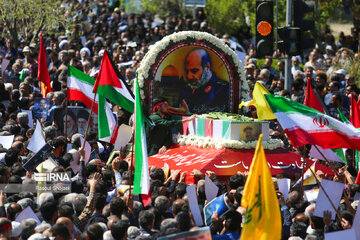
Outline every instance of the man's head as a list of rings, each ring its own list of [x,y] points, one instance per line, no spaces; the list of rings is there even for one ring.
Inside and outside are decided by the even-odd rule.
[[[346,74],[345,78],[346,84],[347,85],[351,85],[355,83],[355,79],[354,75],[350,74]]]
[[[55,237],[55,239],[64,240],[72,239],[70,237],[70,233],[66,223],[62,222],[64,223],[57,223],[51,227],[50,232],[51,237]]]
[[[312,66],[308,66],[304,68],[306,69],[304,71],[306,78],[310,77],[311,79],[313,76],[313,70],[314,70]]]
[[[120,220],[116,222],[114,222],[111,226],[111,234],[114,238],[115,239],[125,239],[123,238],[127,236],[127,230],[129,226],[128,222],[124,220]]]
[[[338,108],[340,108],[342,104],[342,97],[341,93],[336,92],[338,93],[333,94],[331,98],[331,104],[334,106]]]
[[[270,71],[268,69],[264,68],[265,69],[261,69],[259,76],[259,79],[264,81],[265,83],[268,79],[269,81],[270,75]]]
[[[139,217],[139,223],[142,228],[151,229],[153,227],[154,219],[154,214],[149,210],[144,210],[146,211],[141,211]]]
[[[49,222],[54,222],[57,216],[57,205],[55,201],[56,200],[49,200],[45,202],[40,206],[40,211],[42,216],[44,220],[44,221]]]
[[[68,111],[67,119],[65,114],[63,117],[64,125],[64,132],[67,125],[67,132],[68,136],[71,136],[76,133],[77,128],[76,123],[76,118],[75,114],[71,111]],[[67,121],[67,124],[66,123]]]
[[[0,218],[0,236],[2,237],[6,237],[10,236],[12,228],[11,221],[8,219],[4,217]]]
[[[265,60],[265,65],[269,67],[271,67],[272,63],[272,58],[270,57],[266,57]]]
[[[316,83],[326,84],[327,80],[327,77],[325,73],[319,73],[315,78]]]
[[[185,63],[186,78],[191,88],[196,89],[202,86],[210,79],[212,74],[211,71],[211,62],[209,54],[203,49],[194,49],[187,55]]]
[[[78,114],[77,119],[78,133],[83,134],[85,134],[87,126],[88,119],[89,117],[89,113],[85,110],[80,110]]]
[[[115,215],[120,218],[124,211],[126,207],[126,203],[120,198],[113,198],[110,202],[110,210],[113,215]]]
[[[61,156],[65,153],[66,149],[66,142],[62,137],[58,137],[56,138],[52,141],[52,145],[54,149],[53,152],[56,158],[57,157]]]
[[[17,214],[21,212],[22,210],[21,206],[17,203],[11,203],[6,210],[7,210],[7,214],[9,219],[13,221],[15,220]]]
[[[46,106],[46,100],[45,99],[41,99],[39,102],[40,109],[41,108],[45,108]]]
[[[159,98],[156,98],[153,103],[154,104],[153,111],[153,115],[156,111],[159,112],[161,114],[166,114],[168,113],[168,109],[169,107],[168,102],[166,98],[162,98],[163,97]]]
[[[291,225],[290,230],[290,235],[293,236],[297,236],[303,238],[301,239],[305,239],[306,235],[307,225],[303,222],[295,222]]]
[[[293,58],[292,56],[292,62],[293,66],[298,66],[300,62],[299,60],[300,59],[294,56]]]
[[[340,85],[339,82],[335,81],[331,81],[329,84],[328,88],[331,93],[338,91],[340,89]]]
[[[252,140],[254,136],[253,135],[253,128],[249,126],[248,126],[246,127],[245,127],[243,131],[244,133],[244,137],[246,141]]]
[[[74,230],[73,223],[71,219],[67,217],[59,217],[56,222],[56,224],[61,223],[65,224],[70,233],[70,234],[74,232]]]
[[[19,112],[17,115],[17,117],[18,121],[21,126],[27,126],[29,121],[29,118],[27,112]]]

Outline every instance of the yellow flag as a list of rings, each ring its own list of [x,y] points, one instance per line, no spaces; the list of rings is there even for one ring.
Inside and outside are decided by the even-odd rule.
[[[317,182],[314,175],[312,173],[310,169],[307,169],[305,173],[304,172],[304,177],[300,177],[299,180],[293,185],[295,186],[302,183],[300,182],[303,180],[304,180],[303,184],[304,186],[307,185],[312,185],[317,183]],[[310,167],[313,171],[314,173],[315,171],[315,166],[316,162],[315,161],[311,167]],[[302,161],[304,161],[303,158]]]
[[[253,105],[256,107],[257,111],[257,115],[259,120],[267,120],[276,119],[276,118],[268,104],[264,96],[264,94],[270,94],[266,88],[260,83],[256,81],[255,85],[252,96],[253,96],[253,99],[247,102],[241,102],[239,106],[240,109],[243,106],[247,106]]]
[[[40,196],[43,192],[43,190],[42,190],[45,186],[45,182],[43,181],[39,181],[37,185],[38,189],[37,190],[37,202],[39,205]],[[40,169],[40,174],[42,178],[43,176],[44,178],[45,174],[44,168],[42,163]]]
[[[241,203],[242,207],[247,209],[244,225],[241,236],[241,240],[253,239],[260,240],[281,240],[281,228],[282,230],[281,215],[279,205],[272,178],[265,156],[264,150],[261,143],[263,136],[261,133],[258,140],[253,160],[250,169],[249,175],[246,182]]]
[[[169,169],[170,171],[169,166],[165,161],[163,169],[165,175],[165,179],[166,181],[169,175]]]

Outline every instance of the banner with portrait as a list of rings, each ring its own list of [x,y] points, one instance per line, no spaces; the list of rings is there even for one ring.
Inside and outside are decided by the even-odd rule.
[[[86,130],[90,113],[90,109],[86,108],[80,107],[69,106],[67,112],[67,136],[70,137],[75,133],[79,133],[85,135]],[[63,133],[65,133],[66,119],[66,112],[64,108],[58,108],[54,110],[53,119],[59,130]],[[98,131],[98,116],[92,113],[90,121],[89,131],[93,131],[97,133]]]
[[[46,98],[36,98],[34,102],[33,115],[35,119],[40,120],[46,121],[46,120],[48,116],[50,105],[50,99]]]
[[[245,79],[243,66],[232,49],[222,41],[211,34],[200,32],[187,31],[173,34],[156,43],[150,50],[143,60],[138,71],[139,86],[145,91],[143,96],[148,104],[148,110],[152,110],[152,105],[153,99],[160,97],[166,98],[170,106],[176,109],[170,112],[180,115],[195,113],[199,114],[211,112],[237,112],[239,100],[248,100],[249,94],[249,88]]]

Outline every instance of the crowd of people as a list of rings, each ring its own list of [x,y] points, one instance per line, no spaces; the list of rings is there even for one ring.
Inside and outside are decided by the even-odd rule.
[[[91,240],[108,239],[156,239],[161,236],[197,229],[188,202],[185,179],[187,174],[194,176],[200,210],[206,205],[205,174],[219,187],[218,196],[224,194],[231,209],[223,216],[213,215],[211,228],[212,239],[239,239],[245,212],[240,205],[246,176],[240,173],[233,176],[224,184],[219,181],[213,172],[203,173],[197,170],[190,173],[173,170],[167,176],[163,169],[150,166],[151,202],[145,206],[140,195],[129,194],[128,187],[134,177],[122,150],[109,166],[105,164],[114,146],[102,141],[103,147],[99,148],[96,131],[90,131],[87,139],[96,155],[85,165],[85,153],[80,141],[83,132],[68,132],[67,139],[52,118],[54,109],[65,107],[68,64],[73,66],[96,79],[104,50],[110,52],[123,80],[131,87],[138,67],[151,46],[165,36],[176,32],[188,30],[209,32],[219,37],[226,43],[237,40],[247,51],[244,63],[246,79],[252,91],[255,81],[259,81],[272,93],[288,97],[303,104],[306,88],[306,82],[310,80],[322,99],[331,116],[340,118],[337,108],[349,118],[351,93],[358,99],[359,91],[356,84],[358,80],[350,72],[354,63],[359,60],[360,39],[356,30],[346,37],[342,32],[338,40],[328,31],[322,35],[321,42],[306,55],[292,57],[292,78],[291,91],[284,89],[284,62],[280,59],[275,67],[271,56],[267,57],[262,66],[256,58],[253,39],[236,39],[228,35],[218,36],[207,20],[203,9],[199,9],[194,16],[181,17],[173,14],[162,20],[149,14],[131,14],[120,8],[108,6],[106,1],[63,1],[62,8],[77,8],[76,23],[72,31],[60,36],[43,33],[49,72],[53,91],[47,95],[51,105],[48,117],[41,122],[46,141],[53,147],[49,156],[58,164],[51,172],[67,172],[71,177],[71,193],[58,193],[46,192],[38,196],[34,192],[0,193],[0,239],[86,239]],[[28,126],[29,114],[21,110],[33,110],[36,98],[41,98],[38,76],[38,65],[39,43],[24,42],[19,38],[19,47],[15,48],[14,41],[7,32],[6,26],[0,23],[0,60],[6,59],[11,62],[2,72],[0,87],[0,136],[15,135],[10,149],[0,148],[0,184],[34,184],[33,174],[23,168],[23,164],[34,155],[27,147],[35,129]],[[336,164],[336,169],[341,172],[332,180],[347,184],[345,201],[339,205],[340,219],[331,220],[331,214],[325,212],[323,218],[313,215],[315,203],[306,201],[299,188],[292,189],[286,199],[277,191],[282,218],[282,239],[324,239],[324,233],[351,228],[358,202],[354,197],[360,190],[360,185],[354,183],[357,174],[353,161],[352,151],[347,151],[347,168],[341,168],[346,164]],[[41,224],[31,218],[16,222],[17,216],[29,206],[36,214]],[[280,138],[291,146],[285,134],[275,123],[270,131],[271,138]],[[129,122],[130,113],[118,110],[119,124]],[[80,170],[76,174],[70,164],[74,161],[80,162]],[[316,172],[319,179],[328,178],[320,172]],[[85,106],[79,102],[71,102],[70,105]],[[256,109],[251,109],[252,116],[256,117]],[[156,151],[165,152],[160,144]],[[67,152],[67,144],[71,142],[71,150]]]

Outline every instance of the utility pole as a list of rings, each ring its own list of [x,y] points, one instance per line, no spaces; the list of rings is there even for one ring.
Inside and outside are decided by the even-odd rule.
[[[285,89],[291,91],[292,78],[291,69],[291,60],[289,55],[286,55],[285,58]],[[292,25],[292,0],[287,0],[286,3],[286,26],[289,27]]]

